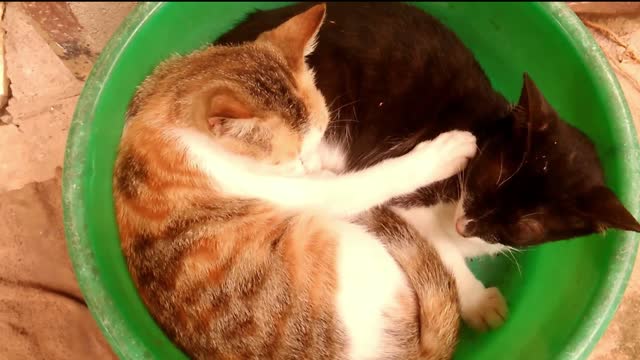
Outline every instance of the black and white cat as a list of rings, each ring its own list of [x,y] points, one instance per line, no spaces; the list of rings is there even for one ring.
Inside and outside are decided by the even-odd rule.
[[[593,144],[583,133],[560,118],[529,76],[525,74],[519,103],[511,104],[494,89],[473,55],[455,35],[436,19],[415,7],[399,3],[328,3],[326,20],[319,33],[317,49],[309,56],[309,63],[315,71],[317,85],[335,111],[330,130],[323,140],[316,164],[304,164],[313,168],[322,167],[334,172],[350,171],[370,166],[384,159],[405,154],[418,143],[450,130],[467,130],[476,135],[480,150],[461,177],[448,179],[404,198],[394,200],[395,209],[433,243],[456,279],[464,321],[473,328],[483,330],[501,325],[506,317],[507,305],[498,289],[485,287],[466,266],[465,258],[497,253],[509,248],[519,248],[596,233],[611,228],[640,232],[640,225],[605,184],[602,168]],[[236,43],[254,39],[259,34],[310,7],[312,3],[299,4],[269,11],[256,11],[219,39],[216,43]],[[389,174],[389,181],[404,174]]]

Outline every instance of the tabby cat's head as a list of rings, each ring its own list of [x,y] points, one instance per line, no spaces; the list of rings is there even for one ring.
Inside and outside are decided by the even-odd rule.
[[[593,143],[578,129],[561,120],[530,78],[525,73],[523,89],[518,104],[501,125],[502,129],[486,141],[480,153],[467,168],[465,176],[467,180],[463,198],[455,227],[461,235],[479,237],[487,241],[520,247],[596,233],[611,228],[640,232],[640,224],[625,208],[613,192],[605,185],[603,171]]]
[[[202,90],[194,104],[194,119],[200,128],[206,131],[229,151],[286,169],[302,169],[304,157],[317,147],[328,125],[329,115],[323,96],[315,85],[313,72],[307,65],[304,58],[314,50],[316,36],[325,17],[325,4],[320,4],[290,19],[276,28],[261,34],[256,41],[229,47],[220,47],[217,51],[221,56],[210,58],[218,69],[216,82],[207,84],[208,88]]]

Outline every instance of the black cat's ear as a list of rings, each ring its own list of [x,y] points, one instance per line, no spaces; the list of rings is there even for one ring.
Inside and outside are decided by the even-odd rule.
[[[314,50],[316,43],[316,37],[324,20],[326,12],[326,5],[324,3],[314,6],[304,12],[293,17],[288,20],[274,29],[263,33],[259,36],[257,41],[266,41],[277,47],[282,53],[287,61],[288,65],[294,70],[301,70],[304,63],[304,57],[310,54]]]
[[[524,77],[523,85],[517,108],[521,118],[533,131],[543,131],[547,129],[555,117],[555,112],[528,74],[529,73],[524,73],[523,79]]]
[[[640,232],[640,224],[628,210],[624,206],[613,192],[608,188],[604,186],[598,186],[583,194],[578,200],[578,211],[583,215],[599,226],[600,230],[608,228],[612,228],[629,231]]]

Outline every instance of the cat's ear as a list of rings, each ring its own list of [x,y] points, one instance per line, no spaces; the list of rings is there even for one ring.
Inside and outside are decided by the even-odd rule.
[[[266,41],[277,47],[283,53],[288,64],[292,69],[297,70],[301,69],[304,63],[304,57],[308,55],[314,50],[316,43],[316,38],[325,17],[326,11],[326,5],[324,3],[314,6],[304,12],[293,17],[288,20],[274,29],[261,34],[258,38],[258,41]]]
[[[225,89],[218,89],[206,92],[196,99],[194,106],[194,116],[196,120],[206,126],[211,130],[215,132],[228,121],[239,120],[248,120],[253,119],[255,115],[251,106],[248,102],[244,101],[238,96],[232,92]]]
[[[517,114],[521,121],[527,124],[528,127],[535,131],[543,131],[547,129],[556,116],[552,107],[547,101],[541,92],[527,73],[524,73],[523,80],[523,85],[517,108],[518,109]]]
[[[209,100],[207,117],[210,123],[218,119],[248,119],[253,118],[253,113],[248,105],[244,102],[240,100],[235,96],[225,93],[220,93],[213,96]]]
[[[588,191],[578,198],[578,210],[582,216],[586,217],[598,225],[601,230],[608,228],[612,228],[630,231],[640,232],[640,224],[628,210],[624,206],[613,192],[608,188],[604,186],[597,186]]]

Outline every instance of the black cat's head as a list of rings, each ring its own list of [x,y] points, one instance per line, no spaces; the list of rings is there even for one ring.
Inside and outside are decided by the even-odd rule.
[[[488,242],[496,242],[515,247],[522,247],[597,233],[612,228],[640,232],[640,224],[625,208],[614,193],[605,185],[603,171],[593,143],[583,133],[560,118],[526,73],[523,86],[518,104],[499,126],[499,131],[491,131],[492,135],[481,141],[481,150],[465,170],[463,195],[456,223],[457,232],[466,237],[479,237]]]

